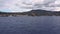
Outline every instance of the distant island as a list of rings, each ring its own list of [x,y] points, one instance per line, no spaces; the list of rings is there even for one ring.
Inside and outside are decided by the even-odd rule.
[[[0,16],[22,16],[20,15],[24,16],[22,15],[31,16],[60,16],[60,11],[52,11],[40,10],[30,10],[32,11],[25,12],[19,13],[21,12],[16,13],[12,13],[0,12]]]

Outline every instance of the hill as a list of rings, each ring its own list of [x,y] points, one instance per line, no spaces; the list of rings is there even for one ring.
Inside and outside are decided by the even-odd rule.
[[[22,15],[33,16],[60,16],[60,11],[52,11],[40,10],[31,10],[31,11],[20,13],[21,12],[16,13],[12,13],[0,12],[0,16],[18,16]]]

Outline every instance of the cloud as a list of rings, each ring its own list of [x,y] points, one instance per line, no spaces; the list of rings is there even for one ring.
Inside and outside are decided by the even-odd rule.
[[[0,9],[1,11],[10,12],[23,12],[28,11],[32,9],[32,4],[31,6],[32,2],[29,1],[29,4],[27,1],[23,0],[3,0],[5,1],[0,1],[1,2],[0,5]],[[9,11],[7,11],[8,8]],[[31,3],[31,4],[30,5],[30,3]]]
[[[38,3],[38,2],[34,4],[34,8],[32,9],[41,9],[51,11],[60,11],[60,1],[59,3],[60,0],[46,0],[42,1],[42,3]]]
[[[60,0],[0,0],[0,9],[1,11],[10,12],[23,12],[32,10],[39,9],[47,10],[52,11],[60,11],[60,1],[59,3]]]

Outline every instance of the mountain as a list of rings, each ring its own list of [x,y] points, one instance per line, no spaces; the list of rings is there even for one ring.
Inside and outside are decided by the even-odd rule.
[[[22,15],[33,16],[60,16],[60,11],[52,11],[40,10],[31,10],[31,11],[20,13],[21,12],[17,13],[10,13],[0,12],[0,16],[18,16]]]

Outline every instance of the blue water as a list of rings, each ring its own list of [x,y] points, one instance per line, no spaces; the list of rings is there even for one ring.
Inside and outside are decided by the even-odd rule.
[[[22,16],[18,17],[0,17],[0,34],[60,34],[60,16],[33,16],[35,17],[29,16]]]

